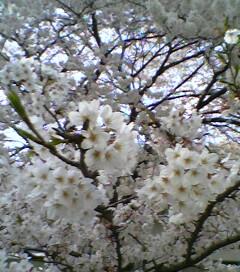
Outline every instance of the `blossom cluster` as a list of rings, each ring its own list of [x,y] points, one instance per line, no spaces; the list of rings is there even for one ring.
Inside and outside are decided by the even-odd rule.
[[[37,79],[36,74],[33,73],[33,61],[25,59],[20,59],[22,60],[16,61],[17,62],[7,64],[1,71],[1,83],[7,85],[14,83],[20,84],[23,83],[27,91],[34,91],[35,86],[37,83]]]
[[[17,1],[12,1],[4,0],[3,2],[2,0],[0,7],[0,11],[2,15],[3,20],[1,21],[0,26],[1,31],[7,34],[11,34],[22,25],[26,24],[26,19],[29,23],[29,17],[31,18],[33,16],[39,15],[39,9],[44,10],[45,7],[45,17],[48,13],[48,9],[52,6],[50,2],[44,0],[40,2],[38,1],[22,0],[15,2]],[[26,6],[29,7],[29,11],[27,13],[26,9]],[[41,16],[43,15],[42,13]]]
[[[199,130],[201,128],[202,122],[200,115],[193,111],[192,112],[190,116],[185,115],[186,110],[185,107],[181,106],[175,106],[177,107],[172,107],[168,115],[169,116],[160,117],[162,124],[163,129],[164,129],[173,135],[184,138],[193,139],[200,135]]]
[[[200,37],[209,38],[223,37],[226,27],[225,23],[227,18],[228,20],[229,27],[233,28],[238,27],[239,20],[238,19],[238,10],[240,7],[240,0],[229,1],[219,0],[210,1],[184,0],[180,3],[177,1],[171,1],[171,2],[163,0],[149,0],[149,8],[156,22],[161,29],[169,35],[176,36],[181,35],[186,38]]]
[[[16,195],[18,201],[22,200],[24,204],[26,202],[34,209],[41,205],[42,212],[46,214],[47,218],[69,222],[78,222],[78,224],[85,225],[92,223],[96,215],[95,208],[105,202],[104,190],[101,188],[95,185],[93,180],[83,176],[80,171],[62,164],[57,160],[52,159],[52,164],[47,164],[37,157],[32,159],[32,165],[26,166],[24,172],[16,169],[18,177],[12,177],[16,188],[12,190],[12,195]],[[9,200],[13,201],[10,195],[6,196]],[[1,205],[5,206],[5,198]]]
[[[168,210],[169,214],[169,222],[177,224],[193,220],[199,213],[203,212],[210,201],[214,200],[217,195],[224,191],[224,189],[230,186],[233,182],[232,177],[229,172],[219,166],[219,156],[215,153],[211,153],[206,150],[200,152],[194,151],[177,144],[175,148],[168,148],[165,153],[168,165],[160,167],[160,174],[148,179],[148,181],[138,192],[140,199],[158,211]]]
[[[0,78],[1,84],[5,90],[18,88],[22,95],[22,99],[23,103],[30,114],[33,115],[41,116],[43,112],[43,105],[48,106],[50,105],[56,109],[61,108],[66,102],[66,90],[70,89],[74,82],[74,81],[67,78],[51,66],[37,61],[31,58],[21,58],[6,64],[0,72]]]
[[[111,107],[107,105],[100,106],[100,103],[97,99],[90,102],[83,101],[78,104],[78,111],[73,111],[69,113],[70,124],[75,126],[75,132],[82,138],[81,145],[81,149],[85,150],[85,161],[88,167],[92,170],[104,170],[107,174],[122,175],[128,173],[130,173],[133,167],[136,163],[136,158],[138,147],[136,134],[133,130],[133,124],[126,124],[122,113],[118,112],[113,112]]]
[[[69,160],[75,161],[77,168],[67,164],[66,165],[60,160],[51,155],[47,148],[32,142],[32,147],[34,151],[30,164],[25,165],[23,173],[21,169],[15,169],[20,173],[11,178],[15,185],[12,194],[17,194],[19,200],[25,195],[29,205],[36,208],[41,202],[43,210],[49,219],[59,219],[69,222],[77,222],[80,224],[92,224],[96,218],[96,208],[106,202],[104,186],[106,182],[102,181],[103,177],[111,176],[118,177],[123,175],[130,174],[137,161],[138,144],[136,134],[132,129],[134,125],[125,123],[123,115],[119,112],[113,112],[111,107],[107,105],[100,106],[100,101],[94,100],[89,102],[85,101],[79,103],[77,111],[69,112],[68,116],[69,128],[71,127],[71,132],[67,134],[59,134],[55,132],[56,124],[48,124],[47,128],[43,129],[45,122],[38,117],[30,117],[31,123],[39,132],[46,141],[52,143],[52,139],[61,141],[56,146],[57,152]],[[21,128],[32,134],[31,130],[25,124],[21,124]],[[70,135],[69,144],[63,141],[66,135]],[[1,203],[4,207],[5,200]],[[52,158],[49,162],[49,156]]]

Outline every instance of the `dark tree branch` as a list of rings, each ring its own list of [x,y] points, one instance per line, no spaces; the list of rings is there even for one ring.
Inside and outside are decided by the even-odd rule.
[[[169,99],[171,96],[171,95],[175,93],[177,89],[178,89],[191,79],[195,75],[196,75],[199,70],[203,67],[204,63],[201,64],[188,76],[180,83],[171,91],[163,98],[161,100],[151,104],[146,107],[150,109],[148,110],[154,110],[154,109],[165,101]]]
[[[227,117],[223,117],[219,116],[220,117],[207,117],[202,120],[202,121],[204,124],[221,123],[231,124],[233,125],[240,126],[240,120],[232,118]]]
[[[206,99],[205,101],[206,96],[210,93],[211,89],[213,86],[217,81],[220,75],[221,75],[228,69],[229,65],[230,64],[227,64],[220,70],[214,73],[212,79],[205,89],[200,97],[196,107],[197,111],[198,111],[212,101],[214,99],[210,99],[208,103],[206,103]]]
[[[211,202],[210,202],[205,210],[196,222],[195,225],[195,229],[190,238],[188,241],[188,246],[186,259],[187,261],[191,259],[191,255],[192,253],[193,247],[199,236],[203,228],[203,226],[204,224],[211,214],[213,209],[217,204],[222,202],[228,197],[235,191],[239,188],[240,184],[240,182],[239,180],[236,184],[228,188],[222,193],[215,198],[217,199]]]
[[[205,51],[203,50],[199,51],[196,53],[189,56],[183,58],[174,62],[172,62],[165,66],[165,65],[169,58],[171,53],[171,50],[169,50],[165,59],[159,68],[154,75],[151,80],[151,83],[147,85],[140,91],[139,92],[140,94],[144,94],[146,90],[150,88],[156,81],[159,76],[167,70],[184,62],[199,56],[203,54]]]
[[[99,47],[101,47],[101,40],[98,29],[98,23],[96,18],[96,14],[94,13],[91,14],[92,22],[92,29],[93,35]]]

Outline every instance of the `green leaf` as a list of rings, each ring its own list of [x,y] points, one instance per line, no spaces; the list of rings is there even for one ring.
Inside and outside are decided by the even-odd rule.
[[[29,139],[35,142],[38,142],[38,139],[30,133],[22,129],[18,128],[14,128],[15,130],[21,137]]]
[[[224,31],[226,32],[229,28],[229,18],[226,16],[224,19]]]
[[[23,105],[22,105],[21,101],[19,97],[15,91],[11,90],[8,94],[7,97],[10,102],[11,105],[14,109],[19,115],[23,120],[27,118],[27,115]]]
[[[222,54],[217,54],[218,59],[224,64],[226,64],[226,59],[224,55]]]
[[[50,144],[55,146],[61,144],[61,143],[65,143],[65,141],[58,138],[52,137],[50,143],[49,141]]]

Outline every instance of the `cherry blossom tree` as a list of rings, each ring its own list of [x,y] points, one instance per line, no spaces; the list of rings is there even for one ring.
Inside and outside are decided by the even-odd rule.
[[[204,271],[240,271],[239,263],[222,258],[224,252],[231,249],[238,250],[240,243],[240,162],[239,158],[240,150],[240,92],[240,0],[198,0],[169,1],[163,0],[125,0],[121,1],[103,0],[30,0],[2,0],[1,4],[0,39],[0,50],[1,68],[0,72],[1,94],[0,122],[1,130],[0,177],[0,213],[0,271],[39,272],[151,272]]]

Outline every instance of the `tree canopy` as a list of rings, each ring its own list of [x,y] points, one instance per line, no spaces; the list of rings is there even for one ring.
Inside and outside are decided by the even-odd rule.
[[[221,256],[227,249],[239,250],[240,234],[240,159],[240,29],[240,0],[184,0],[180,1],[152,0],[147,1],[135,0],[116,1],[112,0],[2,0],[0,7],[0,80],[1,90],[0,125],[1,129],[0,168],[0,270],[8,272],[82,272],[167,272],[190,271],[240,271],[239,261],[230,261]]]

